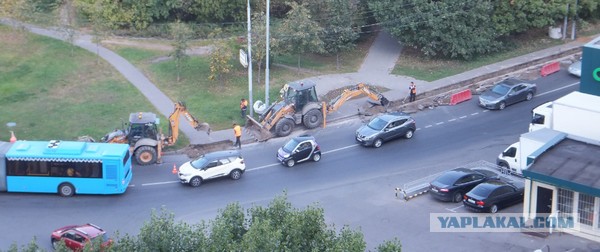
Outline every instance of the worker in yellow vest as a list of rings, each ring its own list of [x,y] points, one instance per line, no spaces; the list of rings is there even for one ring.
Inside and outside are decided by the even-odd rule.
[[[236,138],[236,142],[235,142],[234,146],[238,146],[238,149],[241,149],[241,137],[242,133],[241,128],[238,124],[234,123],[233,126],[234,133]]]

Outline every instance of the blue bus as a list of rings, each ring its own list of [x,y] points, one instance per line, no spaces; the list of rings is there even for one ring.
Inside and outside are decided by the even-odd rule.
[[[67,197],[77,194],[121,194],[125,192],[132,178],[131,159],[129,144],[122,144],[83,142],[53,140],[51,141],[17,141],[13,143],[0,142],[0,191],[15,192],[54,193]]]

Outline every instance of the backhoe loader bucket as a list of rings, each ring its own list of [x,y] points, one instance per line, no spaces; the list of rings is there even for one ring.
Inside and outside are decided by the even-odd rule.
[[[267,140],[273,137],[272,133],[268,130],[263,127],[260,123],[249,115],[247,115],[246,114],[247,120],[244,127],[246,130],[248,132],[258,141],[262,142]]]
[[[207,123],[199,123],[201,124],[197,124],[199,125],[194,128],[198,131],[206,131],[208,136],[209,134],[210,136],[211,130],[210,125]]]

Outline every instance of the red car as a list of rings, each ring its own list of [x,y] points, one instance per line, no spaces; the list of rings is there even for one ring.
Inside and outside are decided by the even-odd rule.
[[[92,244],[98,239],[100,239],[101,245],[103,247],[107,247],[111,245],[113,241],[109,239],[105,231],[101,228],[93,224],[89,223],[82,225],[72,225],[63,227],[56,230],[52,232],[51,237],[51,242],[54,249],[56,249],[61,241],[64,240],[66,246],[74,251],[82,251],[87,244]]]

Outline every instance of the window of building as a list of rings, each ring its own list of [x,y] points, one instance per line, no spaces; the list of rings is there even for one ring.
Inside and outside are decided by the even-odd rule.
[[[558,188],[558,201],[557,205],[560,217],[570,217],[573,212],[574,192],[566,189]]]
[[[579,216],[579,220],[580,224],[592,226],[593,225],[594,203],[595,198],[592,196],[586,194],[580,193],[579,192],[578,210]]]

